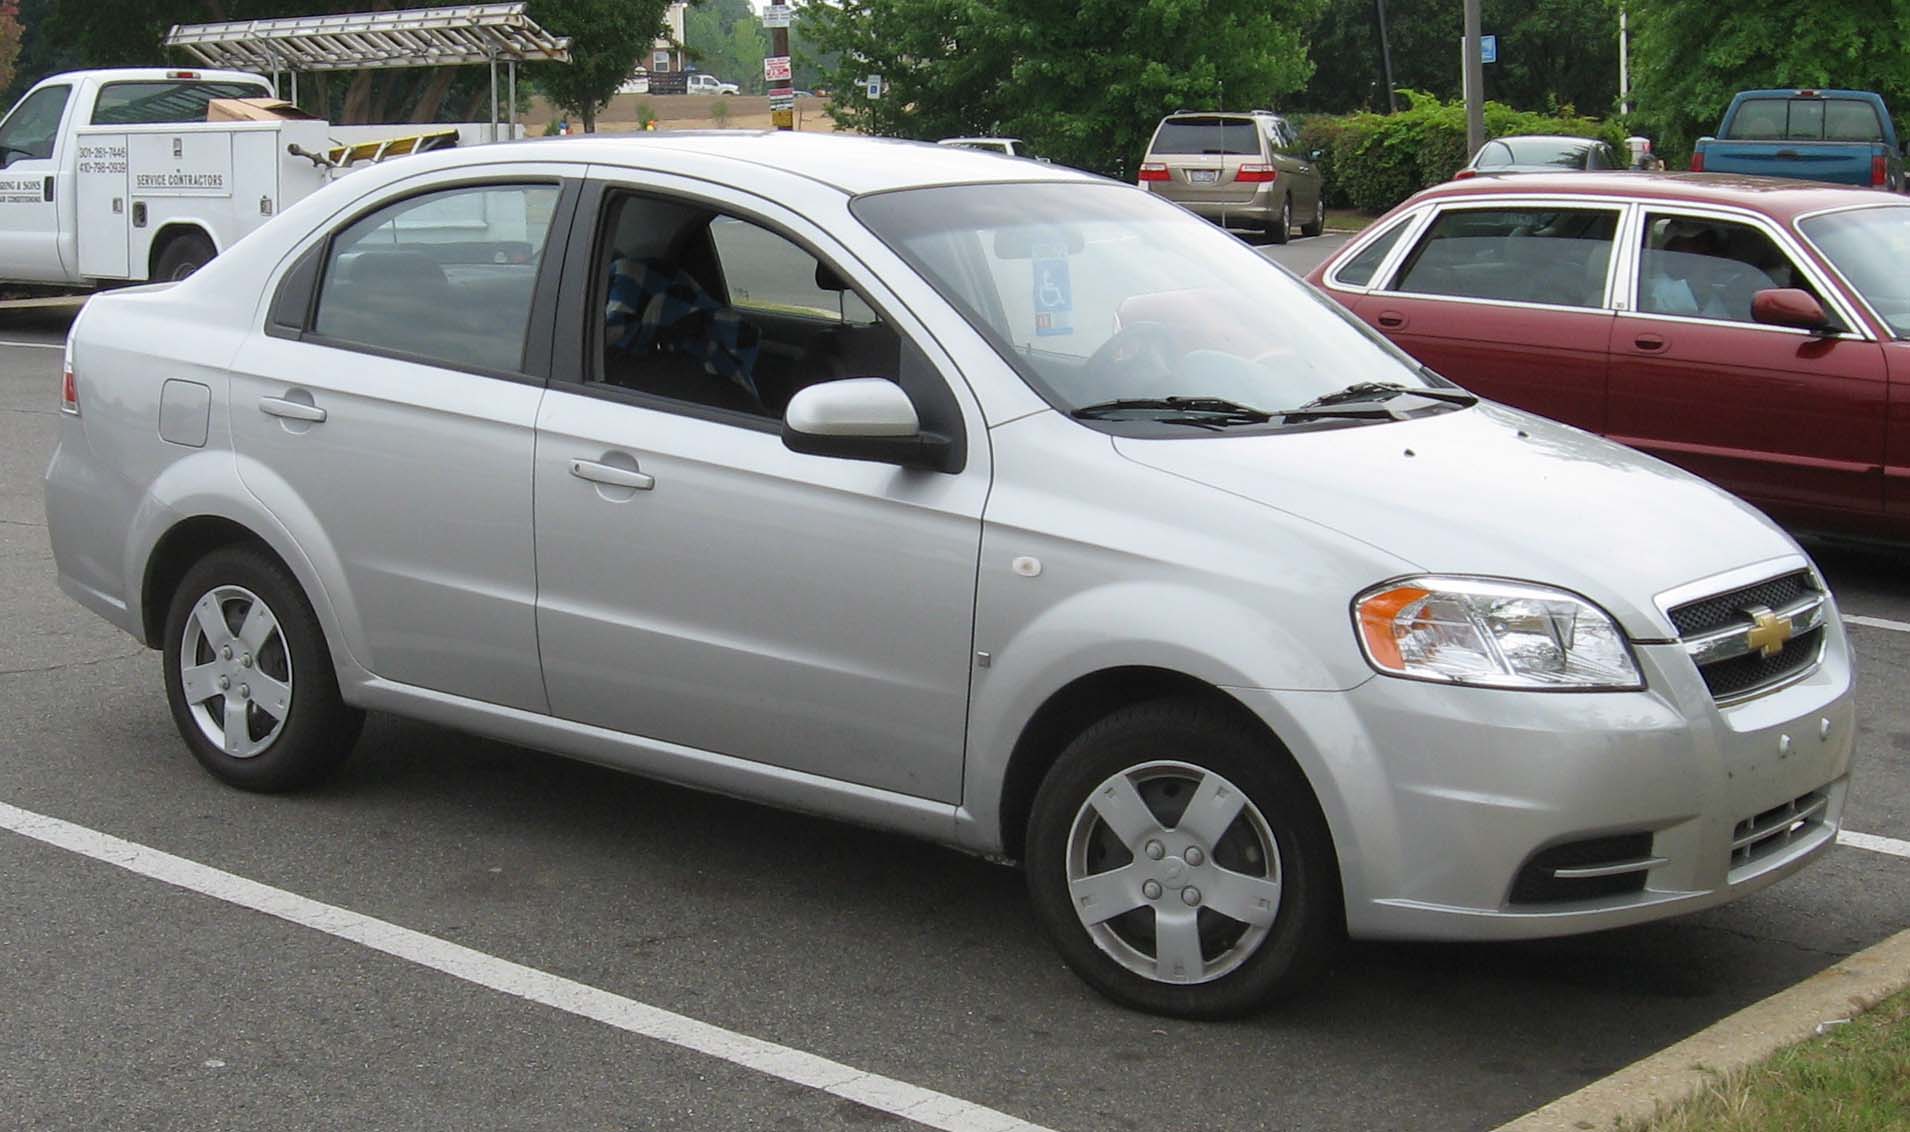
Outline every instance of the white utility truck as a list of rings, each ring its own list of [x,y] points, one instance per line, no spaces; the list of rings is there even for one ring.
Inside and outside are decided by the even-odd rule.
[[[486,140],[485,126],[336,126],[321,120],[207,121],[213,100],[271,99],[273,83],[256,74],[230,70],[154,68],[79,71],[51,76],[32,87],[0,123],[0,282],[82,290],[105,285],[182,278],[349,165],[353,143],[374,159],[395,134],[457,131],[460,141]]]

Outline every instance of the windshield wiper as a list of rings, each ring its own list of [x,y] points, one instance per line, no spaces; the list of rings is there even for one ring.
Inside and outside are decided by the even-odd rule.
[[[1069,415],[1076,419],[1106,419],[1114,414],[1160,412],[1173,413],[1177,416],[1150,418],[1167,423],[1184,423],[1207,427],[1222,427],[1233,424],[1255,424],[1268,422],[1273,414],[1220,398],[1204,396],[1168,396],[1161,398],[1136,398],[1109,400],[1073,409]]]
[[[1327,418],[1381,419],[1404,420],[1407,414],[1387,403],[1402,395],[1409,395],[1462,407],[1477,404],[1478,397],[1464,391],[1405,386],[1394,383],[1360,382],[1313,399],[1297,407],[1274,414],[1287,421]]]

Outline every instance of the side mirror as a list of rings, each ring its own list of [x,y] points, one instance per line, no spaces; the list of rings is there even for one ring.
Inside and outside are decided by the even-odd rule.
[[[947,437],[922,431],[916,409],[906,393],[894,382],[880,378],[852,378],[821,383],[801,389],[789,400],[780,434],[786,448],[799,453],[946,471],[952,447]]]
[[[1313,149],[1309,155],[1309,159],[1317,162],[1324,157],[1324,151],[1320,149]]]
[[[1753,320],[1763,324],[1804,329],[1814,334],[1827,335],[1835,333],[1835,329],[1819,301],[1807,291],[1792,288],[1758,290],[1752,297],[1751,312]]]

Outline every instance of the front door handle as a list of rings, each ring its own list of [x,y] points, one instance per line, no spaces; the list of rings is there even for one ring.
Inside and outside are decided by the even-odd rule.
[[[259,399],[259,409],[268,415],[288,419],[317,423],[325,421],[327,417],[326,410],[317,406],[282,398],[266,396]]]
[[[599,462],[573,458],[570,462],[570,473],[575,477],[595,483],[638,490],[651,490],[655,482],[653,477],[634,469],[627,469]]]
[[[1641,334],[1634,338],[1634,345],[1639,351],[1648,352],[1662,352],[1667,346],[1667,340],[1658,334]]]

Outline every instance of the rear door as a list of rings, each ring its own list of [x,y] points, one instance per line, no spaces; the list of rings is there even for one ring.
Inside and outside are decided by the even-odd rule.
[[[1761,218],[1681,208],[1643,208],[1627,240],[1637,255],[1613,332],[1609,436],[1682,466],[1776,512],[1868,524],[1881,509],[1888,385],[1882,348],[1783,234]],[[1815,337],[1801,330],[1759,324],[1751,318],[1752,296],[1759,290],[1794,287],[1813,293],[1848,330],[1830,337]]]
[[[1174,200],[1190,203],[1250,204],[1261,183],[1237,181],[1241,164],[1267,162],[1262,128],[1253,118],[1243,115],[1175,116],[1162,122],[1151,145],[1148,159],[1166,164],[1169,180],[1152,185],[1153,190]]]
[[[1608,300],[1615,234],[1626,207],[1620,203],[1525,201],[1455,203],[1439,207],[1388,279],[1356,304],[1357,314],[1434,370],[1478,394],[1594,431],[1604,428],[1607,350],[1613,316]]]
[[[1322,187],[1322,178],[1310,158],[1299,150],[1298,139],[1291,126],[1282,119],[1265,119],[1271,159],[1280,179],[1288,181],[1296,222],[1311,223],[1319,205]]]

